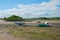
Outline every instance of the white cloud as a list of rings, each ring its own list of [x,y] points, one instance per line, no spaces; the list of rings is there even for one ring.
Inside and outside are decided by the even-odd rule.
[[[6,16],[15,15],[13,14],[24,17],[25,18],[38,17],[44,16],[42,17],[46,16],[47,17],[51,16],[49,17],[59,16],[60,14],[60,10],[59,12],[60,8],[59,8],[55,5],[60,5],[59,2],[60,4],[60,0],[52,0],[49,2],[43,2],[40,4],[28,4],[30,5],[19,4],[17,7],[19,8],[14,8],[2,11],[0,11],[0,16],[2,17]],[[2,16],[2,15],[3,15],[4,16]]]

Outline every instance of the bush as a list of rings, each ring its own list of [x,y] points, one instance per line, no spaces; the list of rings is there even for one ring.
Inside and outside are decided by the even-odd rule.
[[[9,16],[8,18],[4,17],[4,20],[11,21],[19,21],[23,20],[23,18],[15,15],[11,15],[13,16]]]

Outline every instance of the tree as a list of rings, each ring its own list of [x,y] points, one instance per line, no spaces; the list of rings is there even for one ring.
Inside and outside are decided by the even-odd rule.
[[[3,18],[6,20],[6,17]]]
[[[13,16],[9,16],[8,18],[4,18],[5,20],[10,21],[19,21],[23,20],[23,18],[15,15],[11,15]]]

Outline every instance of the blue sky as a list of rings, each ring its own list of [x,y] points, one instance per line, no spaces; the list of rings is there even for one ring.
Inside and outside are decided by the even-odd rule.
[[[19,4],[27,4],[25,5],[32,4],[39,4],[43,2],[49,2],[49,0],[0,0],[0,10],[9,9],[15,7]]]
[[[17,15],[25,18],[38,17],[60,17],[60,0],[0,0],[0,17],[6,17],[12,15]]]

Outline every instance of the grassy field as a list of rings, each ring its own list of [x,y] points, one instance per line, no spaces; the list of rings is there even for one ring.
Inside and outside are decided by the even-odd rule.
[[[7,33],[14,36],[15,38],[21,38],[25,40],[60,40],[60,27],[41,27],[29,26],[22,26],[10,25],[0,25],[0,29],[4,29],[2,28],[6,29]],[[49,20],[49,22],[56,23],[60,23],[60,21],[56,20],[57,21],[53,21]],[[45,22],[47,20],[42,20],[44,21],[40,20],[41,22]],[[7,23],[6,22],[6,24],[7,24]],[[10,24],[10,23],[9,22],[9,24]],[[21,40],[22,39],[20,39],[20,40]]]
[[[28,27],[16,26],[10,26],[12,27],[7,26],[9,27],[5,27],[9,29],[8,32],[10,34],[14,36],[15,37],[21,38],[25,38],[25,40],[60,40],[60,27],[31,27],[33,26]]]

